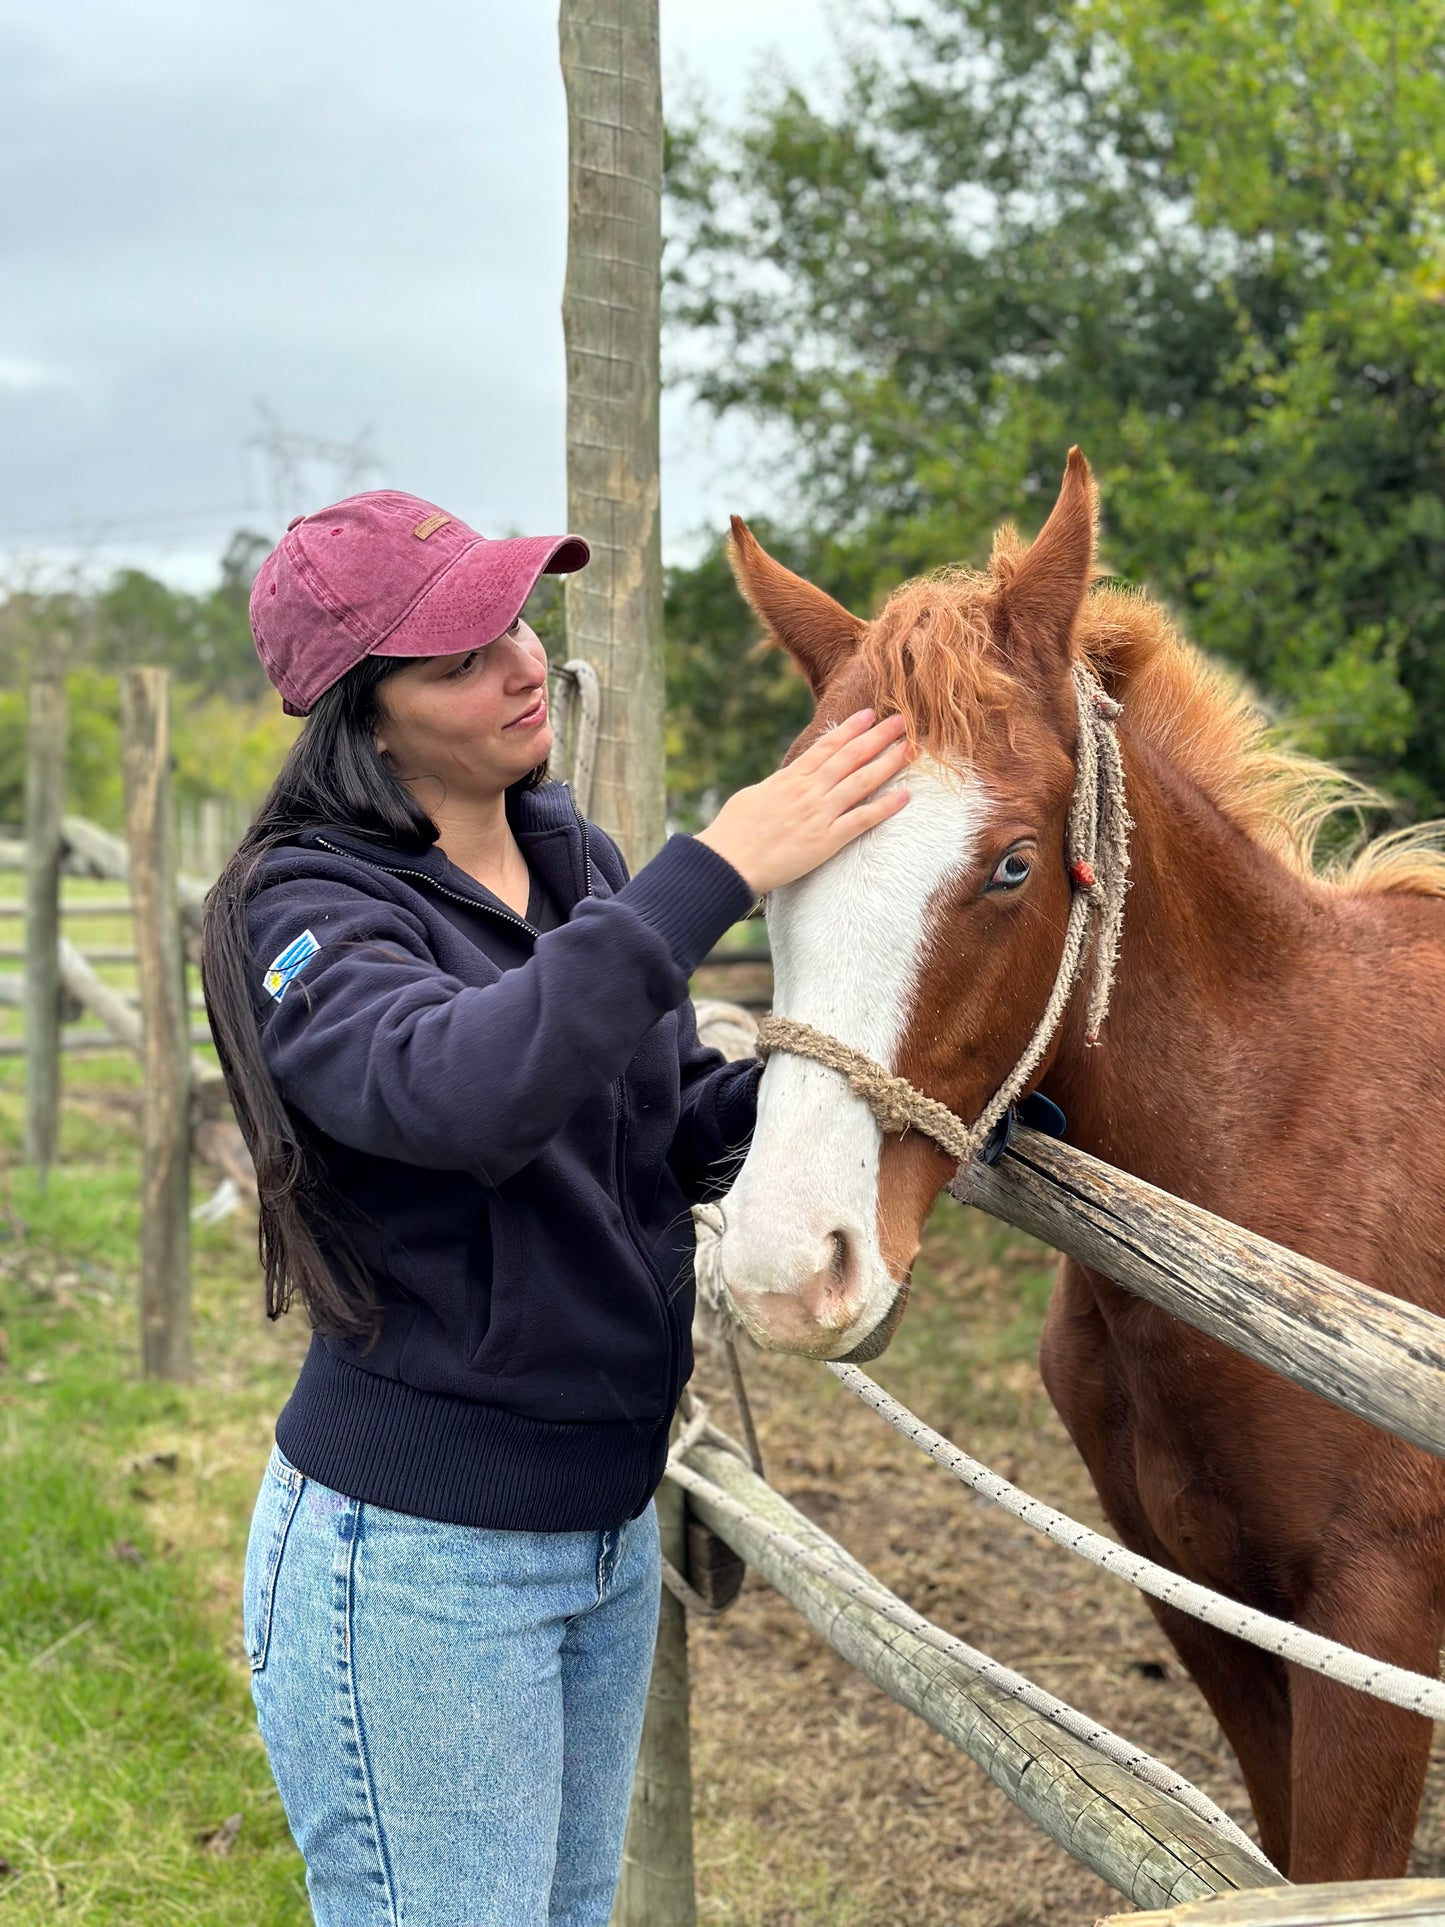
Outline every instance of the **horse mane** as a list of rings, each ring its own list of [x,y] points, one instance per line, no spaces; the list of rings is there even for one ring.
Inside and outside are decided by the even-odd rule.
[[[1181,638],[1163,607],[1142,591],[1099,583],[1088,593],[1075,631],[1074,646],[1126,708],[1131,725],[1196,782],[1221,810],[1303,879],[1346,893],[1445,895],[1445,823],[1417,824],[1369,839],[1366,815],[1388,806],[1384,798],[1348,773],[1287,746],[1241,681]],[[951,568],[909,581],[895,591],[859,640],[881,706],[901,712],[914,745],[926,742],[943,757],[970,754],[979,723],[991,712],[1006,718],[1023,687],[1000,651],[991,618],[1025,549],[1011,528],[999,532],[988,572]],[[1353,814],[1358,832],[1324,854],[1321,833],[1341,814]]]

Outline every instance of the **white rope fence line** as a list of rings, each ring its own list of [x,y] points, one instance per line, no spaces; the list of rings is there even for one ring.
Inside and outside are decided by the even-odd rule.
[[[830,1361],[829,1370],[848,1389],[962,1483],[1045,1536],[1177,1610],[1273,1654],[1384,1701],[1434,1719],[1445,1719],[1445,1683],[1367,1656],[1344,1645],[1233,1600],[1136,1554],[1022,1491],[937,1433],[856,1366]]]
[[[1175,1770],[921,1615],[842,1564],[819,1553],[765,1519],[683,1462],[681,1454],[702,1436],[736,1453],[736,1445],[699,1416],[685,1428],[668,1460],[667,1476],[723,1513],[748,1525],[788,1558],[890,1623],[965,1666],[973,1675],[1084,1743],[1152,1789],[1169,1794],[1204,1824],[1273,1875],[1278,1871],[1233,1820]]]

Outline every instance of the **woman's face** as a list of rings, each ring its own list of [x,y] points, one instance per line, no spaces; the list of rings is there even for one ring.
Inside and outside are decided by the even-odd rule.
[[[466,800],[491,800],[547,757],[553,744],[546,691],[547,659],[539,639],[520,617],[510,630],[487,645],[456,654],[406,660],[379,685],[375,742],[398,777],[413,788],[423,809]]]

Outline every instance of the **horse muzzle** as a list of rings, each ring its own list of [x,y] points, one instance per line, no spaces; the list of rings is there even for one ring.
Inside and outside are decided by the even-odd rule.
[[[878,1356],[892,1338],[907,1298],[907,1286],[889,1277],[861,1241],[839,1230],[807,1255],[813,1263],[780,1264],[781,1253],[771,1253],[771,1262],[749,1265],[744,1251],[724,1234],[720,1255],[722,1274],[731,1304],[748,1333],[764,1349],[827,1359],[865,1360]]]

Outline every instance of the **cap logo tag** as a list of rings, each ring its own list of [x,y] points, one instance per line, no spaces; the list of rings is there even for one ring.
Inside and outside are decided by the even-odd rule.
[[[453,519],[445,514],[437,513],[427,517],[412,530],[413,537],[423,542]]]

